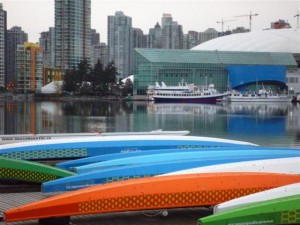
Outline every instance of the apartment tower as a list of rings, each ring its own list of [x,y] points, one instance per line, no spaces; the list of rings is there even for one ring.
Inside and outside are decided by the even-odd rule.
[[[85,59],[90,62],[91,34],[91,0],[55,0],[55,66],[59,68],[66,69],[70,69],[77,66],[79,62]]]
[[[8,90],[11,91],[15,91],[17,87],[17,46],[19,45],[23,45],[25,41],[26,43],[28,40],[28,34],[23,31],[21,27],[15,26],[8,30],[7,31],[7,52],[6,50],[7,56],[7,66],[6,85]]]
[[[130,75],[131,75],[133,66],[133,37],[132,18],[124,15],[123,11],[117,11],[114,16],[108,16],[108,41],[107,39],[108,47],[108,54],[109,60],[114,62],[115,66],[118,70],[121,79]]]
[[[31,93],[39,92],[42,86],[43,58],[42,50],[39,44],[26,42],[22,45],[18,45],[17,48],[17,84],[18,92],[26,94]]]
[[[6,38],[7,20],[7,13],[3,9],[2,3],[0,3],[0,91],[5,88],[5,84],[6,68]]]

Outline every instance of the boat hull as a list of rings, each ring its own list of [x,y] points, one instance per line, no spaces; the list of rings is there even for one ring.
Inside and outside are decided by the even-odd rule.
[[[97,156],[78,159],[61,162],[56,164],[56,167],[67,170],[74,170],[75,167],[83,166],[89,164],[96,163],[104,161],[118,159],[132,157],[147,155],[162,154],[166,153],[187,152],[193,152],[198,151],[209,150],[209,151],[213,149],[193,148],[191,148],[187,149],[184,148],[180,149],[171,149],[153,150],[134,152],[120,153],[101,155]],[[215,148],[214,150],[231,150],[236,149],[241,150],[243,149],[247,150],[251,149],[255,149],[258,147],[256,146],[240,146],[236,148],[234,147]]]
[[[3,179],[22,181],[40,183],[65,177],[74,175],[74,173],[57,168],[43,164],[21,160],[8,159],[0,156],[0,178]]]
[[[260,161],[260,166],[245,166],[245,162],[248,162],[249,157],[229,157],[221,157],[213,158],[208,160],[207,158],[203,159],[189,161],[173,162],[157,164],[150,164],[135,166],[125,166],[89,173],[78,174],[74,176],[60,179],[43,183],[42,188],[42,192],[58,192],[71,191],[99,184],[103,184],[115,181],[147,177],[160,175],[180,170],[196,167],[208,167],[212,165],[220,165],[218,170],[212,172],[264,172],[272,173],[293,174],[300,174],[299,161],[300,163],[300,157],[280,159],[272,159],[264,160],[262,156],[251,157],[252,160],[256,159],[256,161],[251,161],[247,164],[258,164]],[[232,171],[224,169],[220,166],[229,164],[242,164],[244,167],[233,168]],[[274,162],[271,166],[264,167],[264,165],[270,164],[270,160]]]
[[[59,195],[33,203],[5,211],[4,216],[6,222],[25,220],[88,214],[152,209],[173,208],[200,206],[208,206],[217,204],[235,198],[280,186],[298,182],[300,181],[300,175],[295,175],[260,173],[211,173],[209,174],[202,174],[156,177],[136,179],[105,184],[79,190]]]
[[[21,142],[33,141],[46,140],[60,139],[67,138],[79,138],[83,137],[104,136],[114,136],[135,135],[174,135],[179,136],[188,135],[189,131],[185,130],[179,131],[170,131],[156,130],[152,130],[154,131],[146,132],[103,132],[81,133],[65,133],[43,134],[24,134],[4,135],[0,135],[0,145],[3,144],[7,144]]]
[[[238,162],[238,161],[230,163],[218,164],[208,166],[200,167],[196,167],[189,169],[183,170],[179,170],[172,173],[166,174],[167,175],[191,174],[203,173],[216,172],[221,172],[219,171],[226,172],[266,172],[283,173],[300,174],[300,157],[298,153],[296,157],[285,158],[284,156],[275,158],[269,156],[269,158],[257,160],[254,160],[249,157],[248,160]]]
[[[1,146],[0,155],[7,158],[31,160],[67,159],[71,159],[116,153],[134,152],[159,149],[190,148],[228,147],[233,146],[239,146],[243,145],[256,146],[251,143],[223,139],[202,137],[188,136],[150,135],[138,135],[136,136],[128,135],[125,136],[90,137],[73,139],[65,139],[41,141],[36,141],[3,145]]]
[[[300,208],[299,210],[300,195],[294,195],[292,196],[284,197],[266,201],[251,204],[247,206],[238,208],[227,212],[217,214],[203,218],[198,221],[198,225],[226,225],[230,224],[234,225],[243,224],[259,224],[270,225],[277,224],[275,225],[300,224]]]
[[[215,214],[232,210],[237,208],[255,203],[261,202],[274,199],[279,198],[295,195],[300,195],[300,183],[297,183],[293,184],[287,185],[257,193],[231,200],[214,206],[214,214]]]
[[[91,172],[103,169],[115,167],[119,166],[134,165],[140,165],[144,164],[151,163],[157,164],[163,162],[191,160],[202,159],[212,160],[213,159],[226,158],[230,157],[234,159],[242,157],[248,157],[248,160],[250,160],[254,157],[263,157],[267,158],[278,157],[296,157],[300,155],[300,151],[296,150],[275,150],[270,153],[270,150],[257,149],[243,150],[240,151],[236,149],[231,150],[217,151],[210,150],[210,151],[181,152],[173,153],[157,154],[125,158],[110,160],[102,162],[90,164],[83,166],[74,168],[77,173],[82,173]]]
[[[217,103],[217,99],[220,99],[226,95],[222,94],[220,95],[219,95],[208,97],[181,97],[163,96],[155,96],[154,94],[153,98],[156,103],[194,103],[211,104],[215,104]]]

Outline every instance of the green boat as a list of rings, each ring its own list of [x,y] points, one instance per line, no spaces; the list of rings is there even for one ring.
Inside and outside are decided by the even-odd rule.
[[[0,179],[13,180],[30,182],[41,183],[52,180],[65,177],[75,175],[72,172],[61,169],[44,164],[35,162],[31,162],[23,160],[9,159],[10,158],[0,157]]]
[[[253,224],[267,225],[296,224],[300,224],[300,195],[294,195],[292,196],[278,198],[262,202],[250,204],[250,205],[224,212],[215,214],[207,217],[202,218],[198,220],[198,225],[255,225]]]

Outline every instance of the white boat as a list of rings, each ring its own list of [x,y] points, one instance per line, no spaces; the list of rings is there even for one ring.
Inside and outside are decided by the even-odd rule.
[[[265,191],[260,192],[242,197],[238,198],[219,204],[215,206],[213,210],[215,214],[228,211],[239,207],[248,205],[254,203],[261,202],[277,198],[285,197],[289,196],[298,195],[300,194],[300,183],[294,183],[296,184],[292,184],[284,186],[283,186]]]
[[[96,136],[114,136],[135,135],[172,135],[181,136],[188,135],[190,132],[186,130],[178,131],[164,131],[160,129],[159,130],[155,130],[147,132],[148,131],[142,132],[99,132],[77,133],[62,133],[40,134],[20,134],[4,135],[0,135],[0,145],[3,144],[7,144],[21,142],[33,141],[46,140],[60,139],[67,138],[91,137]]]
[[[217,99],[221,99],[229,93],[222,93],[218,92],[213,83],[205,86],[197,86],[193,84],[188,84],[182,81],[176,86],[167,86],[163,81],[160,86],[157,81],[156,84],[157,85],[148,87],[147,93],[148,97],[158,103],[196,103],[215,104],[217,101]]]
[[[251,160],[247,161],[232,163],[219,164],[210,166],[200,167],[178,171],[170,173],[164,175],[170,175],[193,174],[203,173],[224,172],[254,172],[275,173],[298,174],[300,174],[300,150],[299,152],[299,157],[292,157],[272,159],[255,160],[251,161]]]
[[[242,93],[234,90],[230,92],[230,94],[223,98],[223,101],[234,102],[292,102],[292,96],[285,95],[281,94],[274,94],[271,90],[267,90],[263,88],[259,90],[257,94],[256,92],[250,93],[248,92]]]

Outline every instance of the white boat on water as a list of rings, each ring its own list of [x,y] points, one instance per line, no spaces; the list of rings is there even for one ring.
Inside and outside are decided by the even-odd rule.
[[[292,102],[293,97],[291,96],[280,94],[274,94],[271,90],[267,90],[263,88],[264,89],[260,89],[257,93],[255,92],[251,93],[247,92],[244,93],[240,92],[234,90],[230,92],[231,93],[222,99],[223,101],[234,102]]]
[[[217,91],[214,84],[210,84],[205,86],[199,86],[192,84],[188,84],[183,81],[176,86],[167,86],[163,81],[160,86],[158,82],[156,82],[155,86],[149,86],[147,92],[148,97],[158,103],[200,103],[215,104],[217,101],[217,99],[221,99],[229,93],[221,93]]]

